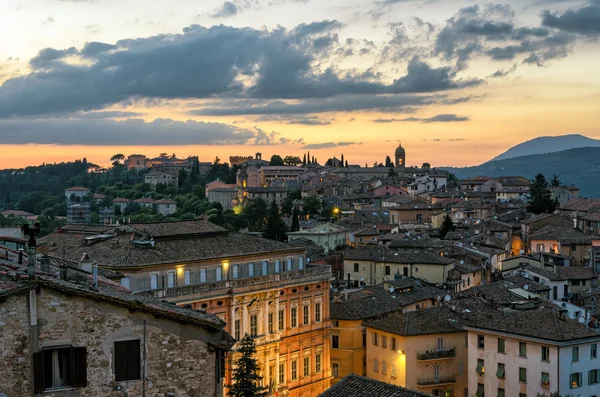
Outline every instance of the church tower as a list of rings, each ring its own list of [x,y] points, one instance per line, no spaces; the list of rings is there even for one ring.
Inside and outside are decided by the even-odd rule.
[[[405,168],[406,164],[406,153],[404,148],[403,148],[400,143],[398,147],[395,151],[395,162],[394,164],[397,169],[401,169],[402,170]]]

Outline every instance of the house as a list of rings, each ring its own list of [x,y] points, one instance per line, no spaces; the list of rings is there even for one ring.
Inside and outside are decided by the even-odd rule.
[[[289,243],[299,238],[304,238],[314,242],[317,245],[323,247],[325,255],[330,252],[328,251],[334,250],[339,246],[347,245],[349,241],[349,230],[345,228],[329,223],[324,223],[306,230],[301,230],[294,232],[288,232],[287,234]]]
[[[154,191],[159,184],[167,186],[178,186],[178,176],[170,174],[171,173],[153,171],[145,175],[144,181],[151,186]]]
[[[555,214],[543,213],[534,216],[528,219],[522,220],[522,229],[521,233],[524,241],[527,241],[529,235],[546,226],[563,227],[573,227],[573,221],[566,217]]]
[[[431,395],[417,391],[404,388],[390,384],[354,374],[350,374],[341,381],[333,386],[323,393],[318,397],[372,397],[376,396],[395,397],[431,397]]]
[[[175,213],[177,209],[177,205],[176,201],[169,199],[163,199],[155,201],[156,208],[158,213],[167,216]]]
[[[573,220],[590,213],[600,211],[600,199],[588,199],[576,198],[568,201],[560,205],[558,209],[559,214]]]
[[[259,170],[260,176],[260,180],[261,186],[269,186],[276,180],[284,182],[295,180],[302,174],[306,172],[306,168],[294,166],[264,166]]]
[[[131,201],[132,200],[130,200],[126,198],[116,198],[112,200],[113,205],[116,207],[120,207],[121,213],[124,211]]]
[[[453,269],[454,261],[428,252],[399,252],[380,246],[358,247],[350,252],[344,257],[344,271],[351,279],[364,281],[368,285],[374,285],[393,278],[395,274],[418,278],[431,283],[443,284],[448,280],[449,272]]]
[[[6,210],[1,212],[0,213],[0,214],[6,217],[13,217],[22,219],[23,221],[27,223],[32,224],[38,221],[39,217],[38,215],[35,215],[25,211],[17,210]]]
[[[384,197],[391,196],[406,195],[406,192],[400,188],[396,186],[386,184],[377,187],[369,191],[375,196],[378,197],[386,196]]]
[[[261,199],[265,201],[269,204],[274,200],[279,207],[287,196],[287,189],[284,187],[249,187],[247,188],[238,190],[238,200],[242,203],[256,199]]]
[[[224,210],[228,210],[233,208],[239,202],[238,193],[238,189],[234,187],[214,187],[206,191],[207,200],[211,202],[216,202],[220,203]]]
[[[412,311],[423,308],[427,308],[437,304],[437,297],[444,296],[445,292],[438,288],[420,283],[417,279],[407,277],[397,278],[390,282],[364,288],[344,291],[335,293],[331,307],[331,316],[332,326],[331,330],[332,342],[331,356],[333,383],[339,382],[343,378],[353,373],[367,375],[366,358],[367,341],[364,321],[373,318],[394,312],[405,311]],[[355,287],[359,284],[357,279],[355,283],[351,283],[351,287]]]
[[[228,184],[222,181],[217,179],[218,180],[212,181],[210,182],[205,185],[205,194],[208,199],[208,192],[213,189],[220,188],[235,188],[237,184]]]
[[[154,208],[154,206],[156,202],[157,201],[151,198],[141,198],[133,201],[133,203],[137,204],[141,207],[150,208]]]
[[[486,193],[495,193],[503,187],[496,179],[488,177],[482,176],[478,176],[480,177],[471,178],[461,181],[460,184],[461,190],[477,192]]]
[[[579,189],[574,186],[561,186],[557,187],[550,187],[551,195],[551,199],[561,204],[565,203],[570,200],[578,198]]]
[[[587,264],[589,260],[589,252],[593,245],[600,245],[600,238],[591,236],[571,227],[561,227],[545,226],[529,236],[529,249],[531,253],[542,252],[549,252],[573,258],[572,266],[583,266]]]
[[[81,258],[85,252],[102,269],[122,272],[121,285],[133,291],[136,296],[165,300],[179,306],[190,305],[193,309],[214,314],[225,321],[227,331],[238,341],[247,333],[255,338],[261,375],[267,384],[276,384],[277,393],[298,397],[308,393],[319,394],[329,386],[331,375],[330,362],[329,313],[331,268],[327,265],[307,266],[304,248],[247,234],[232,233],[203,219],[186,221],[131,224],[103,228],[93,227],[64,228],[41,239],[52,253],[64,255],[66,259]],[[226,357],[225,384],[232,382],[232,365],[239,354],[235,352]]]
[[[26,276],[29,269],[0,264],[0,312],[3,347],[0,352],[2,382],[0,392],[12,396],[45,395],[52,396],[75,395],[98,396],[112,395],[116,389],[119,394],[130,395],[154,394],[171,395],[223,396],[223,358],[235,341],[225,330],[226,323],[216,316],[206,312],[175,306],[156,300],[132,295],[128,290],[111,281],[78,269],[61,267],[60,276],[32,271]]]
[[[68,203],[81,201],[85,198],[90,194],[91,190],[87,188],[76,186],[66,189],[65,190],[65,197]]]
[[[413,196],[428,192],[436,191],[445,189],[447,185],[447,180],[445,175],[440,175],[432,174],[430,175],[426,175],[416,178],[408,187],[408,193]]]
[[[384,382],[438,396],[460,395],[467,386],[468,374],[466,370],[468,353],[465,343],[467,331],[463,329],[464,319],[443,304],[432,308],[402,313],[394,313],[365,321],[366,333],[366,359],[367,377]]]
[[[389,215],[390,213],[389,223],[402,225],[414,223],[417,224],[431,223],[431,216],[444,212],[442,206],[417,203],[409,203],[407,204],[400,204],[394,207],[389,208]]]
[[[145,155],[139,154],[133,154],[128,156],[124,163],[127,169],[129,170],[134,169],[140,171],[140,170],[144,170],[147,168],[146,161],[147,159]]]

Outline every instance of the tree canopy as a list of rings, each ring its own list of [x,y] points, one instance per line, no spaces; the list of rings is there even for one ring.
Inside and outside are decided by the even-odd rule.
[[[282,166],[284,165],[284,161],[281,156],[277,155],[273,155],[270,160],[270,166]]]
[[[256,351],[254,339],[247,334],[240,342],[240,347],[238,351],[241,355],[234,363],[233,370],[233,383],[228,386],[227,397],[267,397],[269,388],[261,386],[262,376],[259,375],[259,367],[257,361],[254,357]]]
[[[551,213],[556,209],[556,203],[552,199],[548,183],[544,175],[540,173],[535,176],[534,180],[531,181],[529,193],[530,197],[528,205],[528,210],[534,214]]]
[[[268,211],[268,215],[266,219],[265,227],[263,233],[263,237],[274,240],[279,241],[287,241],[287,226],[281,218],[278,206],[274,199],[269,206]]]

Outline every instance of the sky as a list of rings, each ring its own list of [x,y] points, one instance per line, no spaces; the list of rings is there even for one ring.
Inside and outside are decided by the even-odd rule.
[[[232,155],[299,155],[308,151],[320,161],[343,154],[350,164],[371,165],[392,156],[399,143],[407,150],[407,165],[465,166],[483,163],[518,143],[540,136],[579,134],[600,139],[600,119],[597,115],[600,98],[600,0],[505,0],[501,4],[463,0],[151,0],[1,0],[0,13],[0,169],[87,158],[89,162],[107,166],[112,155],[140,153],[153,157],[164,151],[182,157],[198,155],[201,161],[226,160]]]

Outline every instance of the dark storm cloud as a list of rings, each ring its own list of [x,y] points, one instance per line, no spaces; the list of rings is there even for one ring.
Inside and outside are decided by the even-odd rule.
[[[71,145],[208,145],[263,143],[268,142],[269,136],[264,137],[256,130],[241,129],[229,125],[218,123],[208,123],[189,120],[184,122],[167,119],[157,119],[151,122],[146,122],[140,119],[129,119],[118,121],[103,118],[84,117],[76,119],[69,118],[57,119],[16,119],[12,118],[0,120],[0,140],[6,144],[25,144],[29,143]]]
[[[302,147],[302,149],[324,149],[329,148],[342,147],[356,145],[362,145],[362,142],[326,142],[322,143],[308,144]]]
[[[455,114],[441,114],[428,118],[418,118],[414,117],[399,119],[394,118],[386,119],[378,119],[372,121],[378,123],[408,122],[434,123],[441,122],[462,122],[469,121],[469,117],[463,116],[458,116]]]
[[[159,101],[173,99],[206,98],[321,99],[344,95],[373,95],[446,91],[480,84],[482,80],[457,78],[455,69],[448,67],[435,68],[415,56],[410,62],[406,74],[387,84],[377,73],[338,70],[332,66],[321,71],[320,65],[334,50],[336,37],[333,32],[342,26],[337,20],[302,24],[291,30],[279,28],[272,31],[218,26],[209,28],[193,25],[176,35],[167,34],[137,39],[125,39],[113,44],[90,42],[81,49],[43,49],[30,62],[32,73],[5,81],[0,88],[0,117],[57,114],[100,109],[110,105],[144,98]],[[67,57],[85,57],[86,64],[67,63]]]
[[[576,10],[570,10],[560,14],[545,10],[542,14],[542,22],[545,27],[556,28],[568,32],[597,37],[600,33],[600,0],[593,0],[584,6]]]

